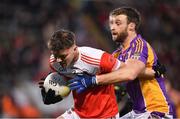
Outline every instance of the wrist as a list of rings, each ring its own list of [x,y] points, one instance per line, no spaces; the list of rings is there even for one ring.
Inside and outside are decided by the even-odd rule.
[[[94,84],[97,85],[98,85],[97,75],[96,75],[92,78],[94,78]]]

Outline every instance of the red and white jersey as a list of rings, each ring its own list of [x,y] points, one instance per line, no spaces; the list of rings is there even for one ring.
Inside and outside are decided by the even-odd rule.
[[[74,90],[73,92],[74,104],[74,109],[77,114],[82,118],[98,118],[96,117],[102,118],[106,118],[115,116],[118,112],[118,108],[114,91],[114,86],[112,85],[105,85],[101,86],[97,86],[89,88],[81,94],[77,94]],[[69,68],[63,69],[65,68],[61,67],[59,63],[55,60],[53,56],[50,57],[50,67],[54,70],[67,77],[73,77],[78,74],[81,73],[87,73],[91,75],[95,75],[97,74],[110,72],[119,68],[120,66],[120,61],[113,57],[112,55],[105,52],[104,51],[93,48],[87,47],[78,47],[79,52],[79,56],[78,60],[74,63],[74,65]]]

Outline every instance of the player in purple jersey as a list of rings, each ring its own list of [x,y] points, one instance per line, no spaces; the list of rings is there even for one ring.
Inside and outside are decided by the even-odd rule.
[[[121,7],[123,8],[118,8],[114,10],[110,14],[109,19],[109,23],[112,36],[113,40],[114,41],[120,44],[118,49],[113,53],[114,57],[118,58],[122,62],[121,67],[117,70],[113,72],[94,76],[78,76],[73,79],[74,81],[70,85],[73,90],[84,90],[88,87],[97,85],[117,83],[118,82],[124,82],[126,86],[129,95],[133,103],[133,110],[122,117],[120,117],[124,119],[129,118],[135,118],[139,119],[140,118],[144,119],[155,118],[172,118],[172,108],[165,88],[164,79],[163,75],[158,76],[154,77],[137,77],[145,68],[152,68],[158,64],[158,59],[155,52],[148,42],[143,39],[141,35],[137,33],[141,21],[140,18],[140,14],[136,9],[128,7]]]

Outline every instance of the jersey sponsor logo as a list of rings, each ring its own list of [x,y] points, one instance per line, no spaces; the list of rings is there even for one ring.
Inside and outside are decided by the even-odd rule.
[[[138,52],[134,53],[131,57],[131,59],[139,59],[140,58],[140,54],[141,53]]]

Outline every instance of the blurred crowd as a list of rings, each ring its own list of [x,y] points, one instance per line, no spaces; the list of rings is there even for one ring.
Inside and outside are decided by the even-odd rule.
[[[42,77],[48,74],[50,69],[48,64],[49,52],[46,46],[46,42],[54,31],[60,28],[68,29],[76,33],[77,37],[77,43],[80,47],[84,45],[102,49],[107,51],[110,53],[116,48],[116,44],[112,42],[108,24],[108,16],[110,11],[115,8],[122,6],[131,6],[140,11],[142,18],[142,22],[140,32],[145,39],[153,46],[161,62],[167,67],[166,80],[168,92],[175,106],[177,117],[180,117],[180,78],[178,74],[180,71],[180,55],[178,55],[180,50],[180,15],[178,15],[180,11],[180,0],[141,0],[143,1],[135,0],[1,0],[0,3],[0,78],[0,117],[56,117],[62,113],[73,104],[73,101],[71,95],[61,102],[54,105],[44,105],[41,98],[40,90],[37,83]]]

